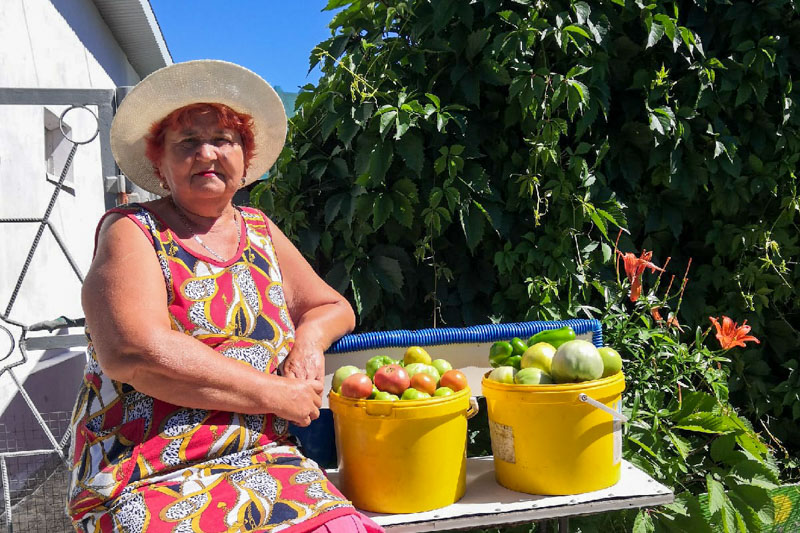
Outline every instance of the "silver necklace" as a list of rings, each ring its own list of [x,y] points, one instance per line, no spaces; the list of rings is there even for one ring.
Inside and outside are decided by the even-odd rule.
[[[195,240],[207,251],[220,262],[225,262],[225,259],[218,254],[204,243],[204,242],[196,233],[191,222],[183,213],[174,201],[171,195],[170,197],[170,201],[179,218],[185,227],[192,235]],[[233,220],[237,231],[237,250],[241,239],[241,230],[240,225],[236,220],[236,210],[234,210]]]

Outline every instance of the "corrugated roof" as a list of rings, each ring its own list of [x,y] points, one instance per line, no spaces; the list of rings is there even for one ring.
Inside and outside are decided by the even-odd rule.
[[[172,58],[152,8],[148,0],[93,0],[101,16],[109,27],[128,58],[131,65],[142,78],[154,71],[172,63]]]

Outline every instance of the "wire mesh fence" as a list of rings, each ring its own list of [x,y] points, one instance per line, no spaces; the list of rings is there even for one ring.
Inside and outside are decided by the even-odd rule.
[[[4,415],[0,420],[0,461],[4,462],[3,496],[0,500],[0,531],[32,533],[53,533],[74,531],[64,511],[69,473],[57,453],[43,453],[47,450],[52,450],[52,445],[34,417],[21,415]],[[65,411],[42,413],[42,417],[54,436],[63,442],[68,429],[71,413]],[[31,454],[40,449],[42,453]]]

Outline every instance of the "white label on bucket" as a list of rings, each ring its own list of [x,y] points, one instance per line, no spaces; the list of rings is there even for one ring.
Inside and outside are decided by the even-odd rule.
[[[613,430],[612,434],[613,438],[613,464],[615,465],[621,463],[622,453],[622,424],[621,420],[614,418],[612,422],[613,426]],[[622,406],[622,402],[620,398],[612,407],[618,412],[621,413]]]
[[[489,425],[491,441],[491,445],[494,458],[502,460],[509,463],[515,464],[514,436],[512,427],[489,420]]]

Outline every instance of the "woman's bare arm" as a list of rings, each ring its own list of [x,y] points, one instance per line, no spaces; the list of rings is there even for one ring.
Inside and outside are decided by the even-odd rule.
[[[108,377],[131,385],[141,392],[170,403],[193,408],[214,409],[253,414],[271,412],[301,425],[305,425],[318,416],[322,385],[314,380],[292,379],[263,373],[250,366],[224,356],[188,335],[172,330],[166,305],[167,297],[163,275],[152,246],[139,228],[130,219],[112,214],[105,221],[99,235],[97,252],[82,288],[82,303],[100,367]]]
[[[286,375],[302,378],[322,380],[324,376],[324,351],[337,339],[353,330],[355,323],[355,315],[348,301],[334,289],[321,279],[297,249],[279,229],[270,221],[270,229],[283,276],[284,290],[289,311],[296,328],[296,337],[295,344],[285,363],[284,370]]]

